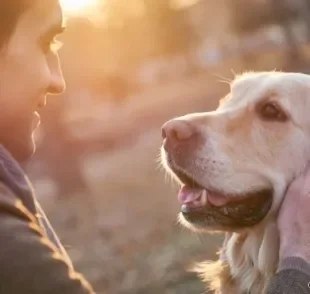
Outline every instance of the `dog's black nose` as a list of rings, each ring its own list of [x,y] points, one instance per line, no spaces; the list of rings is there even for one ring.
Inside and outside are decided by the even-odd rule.
[[[172,142],[184,141],[190,139],[195,132],[194,128],[191,124],[186,121],[182,120],[171,120],[167,122],[162,126],[162,138],[168,140]]]

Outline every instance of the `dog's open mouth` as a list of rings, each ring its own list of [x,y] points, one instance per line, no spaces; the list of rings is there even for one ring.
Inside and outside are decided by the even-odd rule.
[[[272,199],[273,193],[272,189],[264,189],[247,193],[243,195],[231,195],[204,188],[191,177],[184,172],[179,170],[174,170],[174,172],[184,184],[179,191],[178,198],[182,205],[181,211],[183,216],[188,222],[202,226],[210,226],[218,228],[226,228],[237,229],[252,226],[258,224],[267,214],[272,204]]]

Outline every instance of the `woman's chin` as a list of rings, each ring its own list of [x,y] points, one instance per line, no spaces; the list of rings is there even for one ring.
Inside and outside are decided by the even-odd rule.
[[[20,163],[24,163],[32,157],[36,149],[36,145],[33,136],[31,136],[27,139],[21,140],[12,140],[7,144],[3,144],[3,145],[10,153],[14,159]]]

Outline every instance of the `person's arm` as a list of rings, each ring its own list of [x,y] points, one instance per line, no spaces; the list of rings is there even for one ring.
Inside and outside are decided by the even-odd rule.
[[[266,294],[306,294],[310,293],[310,264],[306,262],[302,257],[286,257],[280,264],[277,274],[271,279],[267,289]]]
[[[310,165],[308,165],[304,171],[294,179],[288,188],[279,212],[277,223],[279,230],[280,243],[279,254],[279,265],[276,275],[272,277],[268,286],[267,294],[297,294],[310,293],[310,215],[309,211],[310,203]]]
[[[0,294],[18,294],[22,293],[41,294],[93,294],[95,293],[91,286],[82,275],[74,271],[61,254],[59,250],[50,241],[47,237],[45,232],[40,226],[35,216],[25,207],[20,199],[9,189],[2,183],[0,183]]]

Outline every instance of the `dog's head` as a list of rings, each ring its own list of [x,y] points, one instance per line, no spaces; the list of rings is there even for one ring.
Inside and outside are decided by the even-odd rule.
[[[242,74],[232,82],[230,93],[222,100],[218,109],[212,112],[198,113],[191,114],[173,119],[165,123],[162,129],[164,141],[162,148],[162,162],[164,166],[182,185],[178,198],[182,205],[180,217],[184,225],[197,229],[234,231],[256,225],[276,213],[282,201],[288,186],[295,177],[304,169],[310,158],[310,76],[295,73],[267,72]]]

